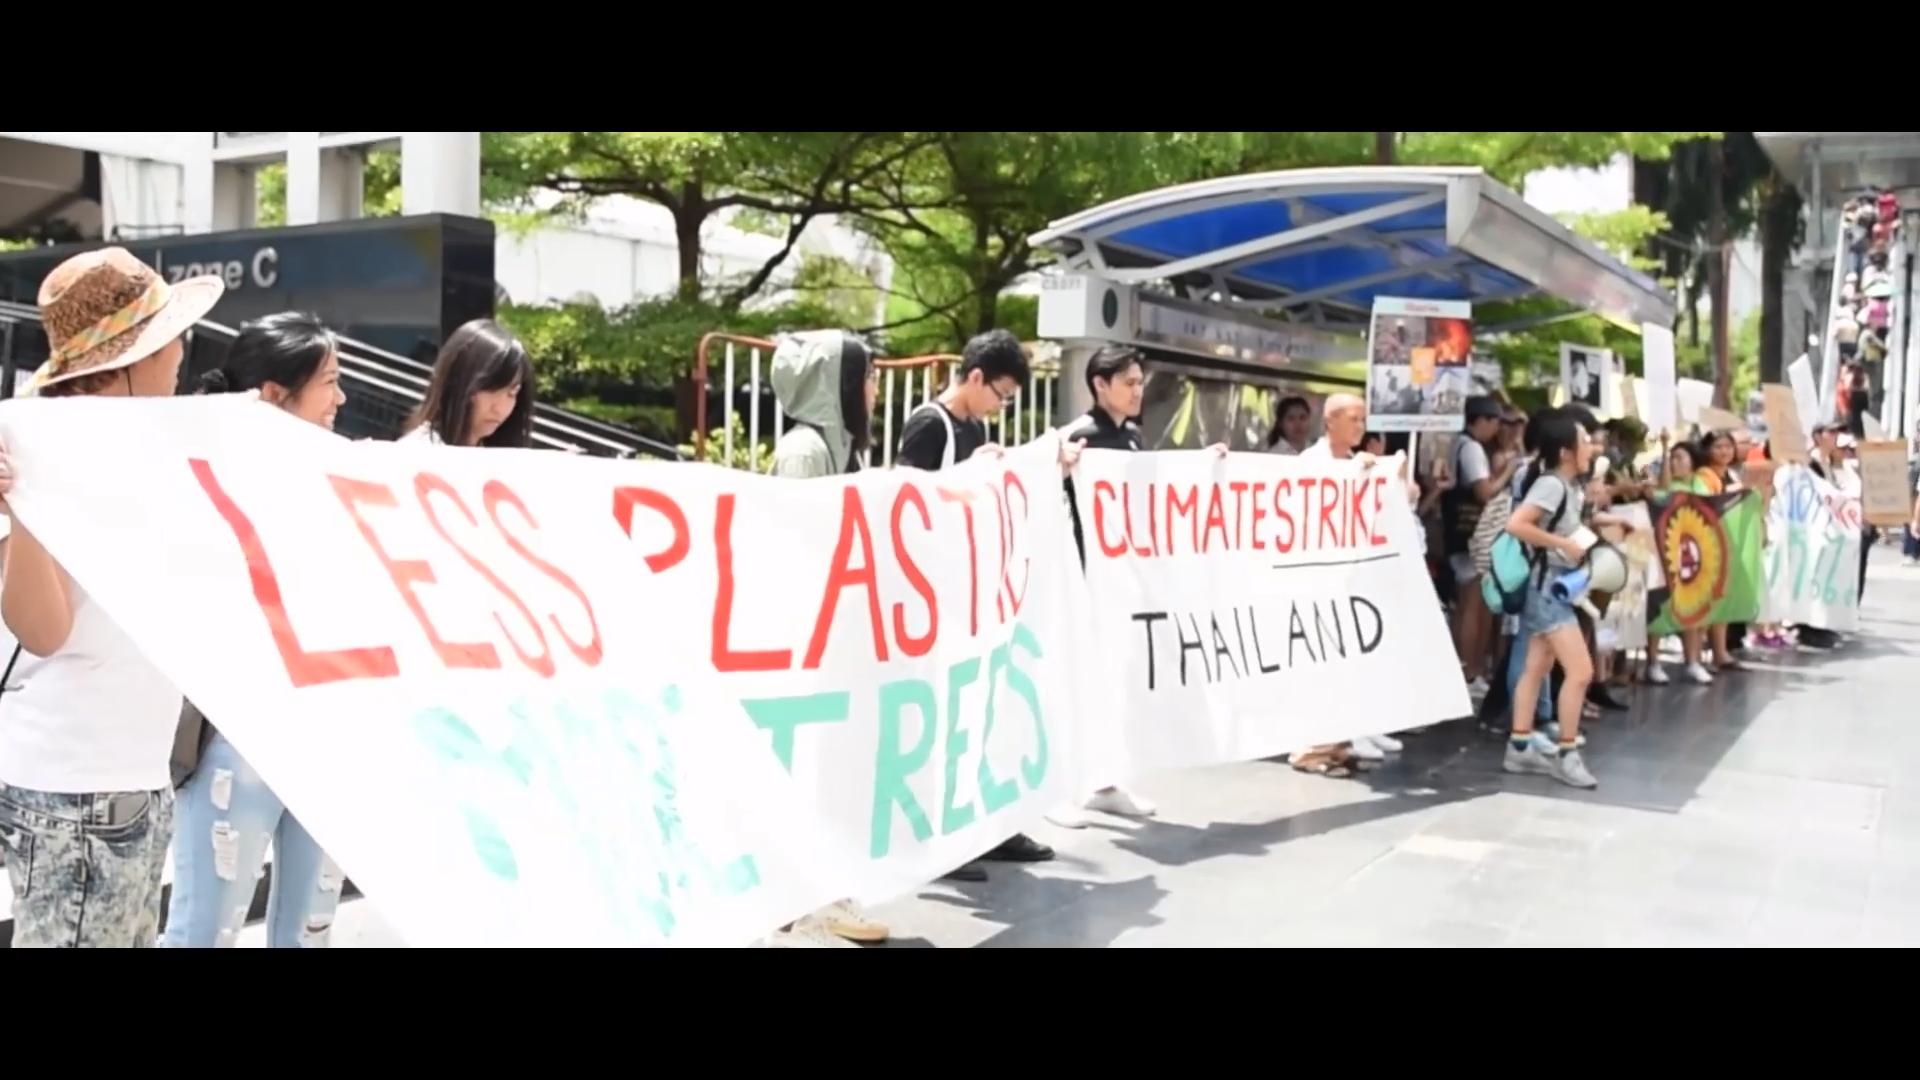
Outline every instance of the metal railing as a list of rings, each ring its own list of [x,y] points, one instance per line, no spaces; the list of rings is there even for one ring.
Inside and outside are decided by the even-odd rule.
[[[772,445],[785,427],[784,409],[768,385],[770,369],[763,373],[778,345],[777,341],[716,331],[703,336],[697,348],[693,372],[695,400],[695,455],[704,461],[710,437],[709,384],[716,385],[724,403],[719,420],[722,463],[735,464],[735,429],[743,425],[747,448]],[[868,467],[891,467],[904,418],[945,390],[962,357],[952,354],[877,360],[881,384],[876,409],[877,438],[866,453]],[[1002,412],[986,421],[989,438],[1008,447],[1036,438],[1051,427],[1059,369],[1057,362],[1035,362],[1028,382]],[[765,398],[771,398],[771,420],[764,442],[762,418]],[[742,390],[748,406],[742,418]],[[717,360],[719,380],[713,383]],[[746,460],[755,460],[750,449]]]

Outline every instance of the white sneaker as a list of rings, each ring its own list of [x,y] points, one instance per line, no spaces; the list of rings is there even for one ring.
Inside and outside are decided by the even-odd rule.
[[[1713,674],[1703,665],[1699,663],[1693,663],[1686,666],[1685,673],[1689,680],[1700,685],[1710,685],[1714,680]]]
[[[873,944],[885,942],[890,935],[888,926],[871,918],[854,900],[842,898],[809,917],[816,920],[835,936],[851,942]]]
[[[1652,685],[1662,686],[1669,685],[1671,680],[1663,664],[1656,662],[1650,665],[1645,676],[1645,681]]]
[[[1354,758],[1364,761],[1381,761],[1385,759],[1385,751],[1368,738],[1363,736],[1352,739],[1349,744],[1351,753]]]
[[[1544,753],[1552,754],[1559,752],[1559,725],[1554,722],[1549,722],[1541,729],[1536,729],[1532,736],[1533,744]],[[1583,733],[1576,736],[1575,749],[1584,748],[1587,743],[1587,736]]]
[[[1151,801],[1115,787],[1094,794],[1084,805],[1087,810],[1103,812],[1127,817],[1146,818],[1157,815],[1157,808]]]
[[[1475,699],[1484,698],[1490,691],[1490,685],[1488,680],[1485,676],[1481,676],[1468,683],[1467,687],[1470,697]]]
[[[1370,743],[1387,753],[1398,753],[1404,750],[1404,745],[1402,741],[1389,735],[1382,734],[1367,737]]]
[[[1563,783],[1576,788],[1588,789],[1597,788],[1597,780],[1584,764],[1583,756],[1578,749],[1560,752],[1552,758],[1548,775]]]
[[[1528,773],[1551,774],[1553,766],[1548,759],[1549,755],[1542,751],[1537,741],[1537,733],[1533,733],[1524,749],[1517,749],[1510,739],[1507,744],[1502,766],[1505,772],[1520,774]]]

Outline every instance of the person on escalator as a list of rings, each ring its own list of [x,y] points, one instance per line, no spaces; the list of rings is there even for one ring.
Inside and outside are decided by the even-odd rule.
[[[800,480],[859,472],[870,444],[871,417],[877,395],[878,370],[872,349],[855,334],[834,330],[789,335],[781,339],[773,357],[770,381],[777,401],[793,425],[777,439],[771,474]],[[839,945],[838,940],[875,944],[889,939],[889,928],[868,916],[853,899],[842,899],[782,929],[775,937],[776,944]]]

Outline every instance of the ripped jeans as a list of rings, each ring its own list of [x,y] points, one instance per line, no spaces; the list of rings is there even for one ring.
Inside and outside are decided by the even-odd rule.
[[[273,869],[267,915],[269,948],[327,948],[342,885],[341,872],[230,743],[216,731],[209,739],[194,773],[178,792],[174,849],[174,878],[163,945],[170,947],[232,947],[244,926],[262,873],[269,840],[273,849]]]

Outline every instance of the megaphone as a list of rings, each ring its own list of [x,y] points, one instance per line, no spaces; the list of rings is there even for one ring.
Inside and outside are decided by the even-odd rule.
[[[1562,603],[1573,603],[1592,590],[1610,594],[1618,592],[1627,584],[1628,569],[1624,556],[1611,544],[1601,542],[1593,545],[1588,551],[1580,567],[1563,574],[1548,586],[1548,594]]]

